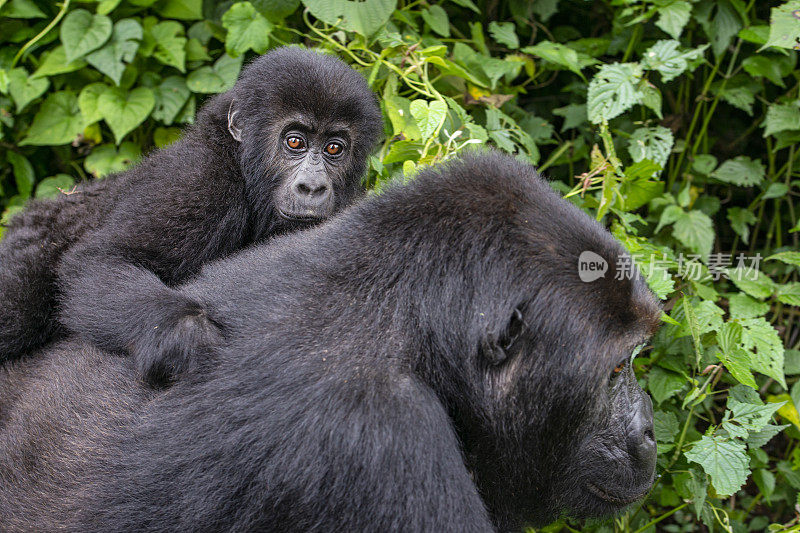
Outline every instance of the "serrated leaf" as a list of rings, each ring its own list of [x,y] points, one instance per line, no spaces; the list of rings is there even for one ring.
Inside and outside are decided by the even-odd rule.
[[[740,402],[735,399],[729,398],[727,404],[732,413],[732,419],[748,431],[759,431],[765,428],[771,420],[773,415],[783,406],[785,402],[779,403],[770,403],[759,405],[747,402]]]
[[[800,129],[800,108],[797,101],[796,103],[783,105],[779,104],[771,104],[768,108],[764,123],[764,131],[763,136],[766,137],[782,131]]]
[[[250,2],[239,2],[232,5],[222,18],[222,25],[227,29],[226,46],[226,52],[234,58],[252,49],[257,53],[262,54],[269,48],[269,37],[274,27],[267,19],[257,12]]]
[[[784,429],[790,426],[788,425],[776,425],[768,424],[761,430],[757,432],[753,432],[749,434],[746,441],[748,448],[752,449],[756,449],[761,447],[768,443],[770,440]]]
[[[564,122],[560,131],[564,131],[568,129],[576,128],[584,123],[588,120],[586,104],[571,104],[564,107],[553,109],[552,112],[554,115],[564,117]]]
[[[673,236],[685,246],[692,251],[700,255],[704,260],[708,258],[712,248],[715,236],[713,227],[713,223],[709,216],[702,212],[694,209],[693,211],[685,212],[676,220],[673,226]]]
[[[515,31],[515,25],[510,22],[506,22],[500,23],[492,20],[489,25],[489,32],[496,42],[512,49],[517,49],[519,46],[519,40]]]
[[[659,404],[668,399],[683,389],[687,382],[685,378],[679,374],[656,366],[654,366],[648,374],[648,389],[656,403]]]
[[[782,252],[767,257],[766,260],[778,260],[787,264],[798,266],[800,266],[800,252],[790,251]]]
[[[642,73],[642,67],[635,63],[612,63],[614,64],[603,65],[590,82],[588,92],[587,109],[589,120],[593,123],[598,124],[605,120],[609,120],[618,116],[636,104],[640,103],[641,94],[636,88]]]
[[[88,53],[99,48],[108,41],[112,34],[113,23],[109,17],[102,15],[92,15],[88,10],[78,9],[67,14],[60,26],[60,37],[65,50],[66,60],[69,62],[82,57]]]
[[[549,41],[541,41],[535,45],[526,47],[520,50],[525,53],[537,56],[548,62],[565,68],[583,77],[580,63],[578,53],[574,50],[563,44]],[[603,76],[611,76],[616,74],[616,71],[611,71]],[[603,72],[603,68],[597,75],[599,75]]]
[[[127,92],[119,88],[110,88],[100,95],[97,102],[99,112],[114,134],[118,145],[126,135],[140,124],[149,116],[155,105],[155,100],[152,89],[145,87],[139,87]]]
[[[635,130],[629,140],[628,150],[633,160],[637,162],[647,159],[652,161],[662,168],[664,168],[674,143],[674,138],[672,133],[669,129],[662,126],[657,126],[653,127],[642,127]]]
[[[58,145],[71,143],[82,131],[84,127],[84,120],[81,114],[75,94],[70,91],[60,91],[50,95],[43,103],[37,112],[27,135],[19,145]]]
[[[702,53],[709,45],[704,45],[695,49],[683,51],[679,50],[680,42],[676,40],[660,40],[653,45],[643,54],[642,65],[645,69],[654,70],[658,71],[661,75],[663,82],[667,82],[677,77],[685,71],[689,66],[689,62],[702,57]]]
[[[411,102],[410,106],[410,110],[415,120],[423,139],[427,139],[431,137],[441,122],[445,118],[447,111],[447,107],[444,101],[436,100],[430,102],[420,99],[418,99]]]
[[[330,25],[336,25],[348,31],[353,31],[365,36],[370,36],[388,21],[394,11],[397,3],[393,0],[366,0],[362,1],[344,0],[302,0],[302,2],[316,18]]]
[[[654,24],[668,34],[674,39],[678,39],[684,28],[689,20],[692,8],[690,3],[683,0],[679,0],[658,8],[659,17]]]
[[[654,426],[653,431],[657,442],[666,443],[672,443],[680,428],[676,415],[674,413],[661,411],[656,411],[654,414]]]
[[[761,163],[760,159],[753,160],[746,156],[738,156],[733,159],[726,161],[710,175],[718,180],[740,186],[752,186],[760,184],[766,175],[765,168]]]
[[[729,297],[729,306],[731,318],[736,319],[754,318],[765,315],[769,308],[769,304],[757,300],[743,293],[735,293]]]
[[[186,79],[186,83],[189,89],[195,93],[219,93],[224,92],[233,87],[238,77],[242,65],[243,57],[233,58],[224,53],[215,63],[213,67],[207,66],[202,67],[190,73]]]
[[[737,207],[732,207],[727,210],[726,216],[735,232],[741,236],[743,242],[747,244],[749,240],[749,226],[756,222],[756,216],[748,209]]]
[[[115,23],[111,39],[101,48],[87,55],[85,59],[90,64],[113,80],[115,84],[119,85],[121,79],[127,63],[132,62],[143,36],[143,30],[139,22],[133,19],[123,19]]]
[[[800,0],[791,0],[778,7],[773,7],[771,10],[769,39],[765,45],[796,50],[800,50],[800,19],[797,14],[800,9]]]
[[[771,296],[775,289],[775,284],[770,278],[758,270],[744,267],[739,267],[727,270],[727,277],[741,290],[751,296],[758,299],[763,299]]]
[[[777,299],[781,302],[788,305],[800,307],[800,282],[792,282],[777,286],[776,295]]]
[[[92,152],[88,155],[84,163],[86,170],[96,178],[100,178],[109,174],[121,172],[135,164],[141,156],[140,148],[135,143],[129,142],[125,142],[120,145],[118,150],[113,144],[106,144],[93,148]]]
[[[162,17],[186,20],[201,20],[203,17],[203,0],[164,0],[157,6],[157,11]]]
[[[739,442],[730,440],[721,436],[703,436],[700,441],[696,442],[690,451],[684,454],[687,460],[698,463],[711,478],[713,487],[720,496],[728,496],[734,494],[746,481],[749,474],[749,459],[746,453],[745,445]]]
[[[183,77],[177,76],[170,76],[162,81],[160,85],[155,88],[155,92],[156,104],[152,114],[153,118],[160,121],[166,125],[170,125],[174,123],[178,115],[192,94]]]
[[[742,61],[742,66],[747,73],[754,77],[764,77],[774,84],[780,87],[786,87],[783,80],[784,74],[781,63],[774,56],[758,55],[751,55]]]
[[[752,361],[752,368],[757,371],[774,379],[782,386],[786,388],[785,378],[783,373],[784,359],[784,347],[779,335],[772,325],[763,318],[753,318],[740,321],[743,327],[742,340],[743,347],[750,352]]]
[[[46,92],[50,85],[49,80],[45,78],[37,79],[29,77],[27,71],[23,68],[18,67],[7,72],[8,82],[8,92],[15,104],[18,113],[24,110],[28,104]]]

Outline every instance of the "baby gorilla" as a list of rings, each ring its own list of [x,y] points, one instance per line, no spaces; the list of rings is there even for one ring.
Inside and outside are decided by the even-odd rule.
[[[125,173],[81,186],[73,193],[51,201],[36,201],[12,221],[0,245],[0,362],[22,355],[58,335],[64,326],[109,351],[132,351],[138,371],[153,381],[162,381],[194,364],[191,354],[215,342],[221,333],[204,300],[179,293],[171,287],[196,273],[202,264],[274,235],[310,226],[352,202],[359,195],[366,159],[381,134],[382,120],[376,99],[363,78],[338,59],[295,48],[281,48],[261,57],[248,66],[233,89],[210,100],[180,142],[156,152]]]
[[[64,531],[473,532],[508,531],[549,522],[561,514],[600,516],[616,513],[644,495],[652,485],[656,458],[652,405],[630,369],[630,355],[657,327],[661,310],[643,280],[609,276],[585,283],[579,278],[579,256],[589,250],[611,264],[628,255],[605,229],[558,195],[528,167],[508,156],[489,154],[423,170],[414,181],[368,198],[311,231],[288,235],[210,265],[182,289],[189,298],[210,300],[230,331],[216,351],[216,364],[201,373],[191,372],[165,391],[153,391],[130,378],[130,366],[78,341],[50,345],[40,356],[0,370],[0,466],[0,531]]]

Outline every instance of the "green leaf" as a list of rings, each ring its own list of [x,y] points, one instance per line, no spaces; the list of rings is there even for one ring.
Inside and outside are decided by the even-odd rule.
[[[515,49],[519,48],[519,40],[515,31],[515,25],[510,22],[499,23],[493,20],[489,25],[489,33],[491,34],[495,41],[511,49]]]
[[[741,236],[743,242],[747,245],[749,238],[749,226],[755,223],[757,219],[754,213],[748,209],[737,207],[732,207],[727,210],[726,216],[735,232]]]
[[[61,23],[60,32],[61,41],[64,46],[67,61],[73,61],[100,47],[108,41],[112,33],[112,22],[109,17],[102,15],[92,15],[88,10],[78,9],[69,13]]]
[[[764,77],[774,84],[780,87],[786,87],[783,78],[785,75],[781,63],[776,56],[756,55],[751,55],[742,61],[742,66],[747,73],[754,77]]]
[[[720,56],[727,48],[742,26],[741,20],[739,16],[728,0],[722,0],[715,2],[710,2],[700,7],[705,8],[704,11],[698,11],[698,18],[706,33],[710,38],[715,56]],[[713,7],[716,11],[714,16],[710,18],[710,11]]]
[[[257,10],[269,20],[273,22],[279,22],[281,21],[296,11],[300,4],[300,0],[251,0],[251,2]]]
[[[157,6],[157,12],[162,16],[166,18],[170,18],[186,20],[201,20],[203,16],[202,8],[203,0],[164,0]]]
[[[226,51],[231,57],[236,57],[251,49],[260,54],[264,53],[269,47],[269,36],[273,29],[273,25],[256,10],[250,2],[237,2],[222,16],[222,24],[228,31],[226,39]]]
[[[751,432],[748,436],[746,441],[748,448],[753,449],[759,448],[767,444],[770,440],[784,429],[790,426],[788,425],[777,425],[767,424],[763,429],[757,432]]]
[[[654,414],[654,436],[658,442],[667,443],[672,443],[680,428],[677,418],[674,413],[661,411],[656,411]]]
[[[778,260],[791,265],[800,266],[800,252],[790,251],[782,252],[767,257],[766,260]]]
[[[605,120],[609,120],[618,116],[641,101],[641,93],[637,90],[636,86],[642,74],[642,67],[635,63],[615,63],[602,66],[589,84],[587,106],[589,120],[593,123],[598,124]]]
[[[175,67],[182,72],[185,72],[185,63],[186,53],[185,48],[187,40],[184,36],[184,31],[183,27],[180,23],[173,21],[165,21],[157,24],[150,28],[148,37],[155,43],[155,47],[153,51],[153,55],[157,60],[166,65]]]
[[[652,161],[662,168],[666,166],[666,163],[674,143],[674,138],[671,130],[662,126],[656,126],[654,127],[642,127],[635,130],[631,136],[629,141],[628,150],[634,162],[638,162],[647,159]]]
[[[384,94],[383,103],[385,113],[392,124],[394,135],[403,135],[405,139],[412,140],[420,139],[422,135],[416,123],[415,117],[411,113],[409,100],[400,96],[388,94]]]
[[[562,132],[568,129],[575,128],[585,123],[588,119],[587,112],[587,108],[585,104],[571,104],[564,107],[553,109],[552,112],[554,115],[564,117],[564,122],[560,131]]]
[[[777,330],[763,318],[753,318],[740,321],[743,327],[742,340],[744,348],[750,352],[753,369],[776,380],[780,385],[786,388],[785,378],[783,373],[784,359],[784,347]]]
[[[109,174],[121,172],[129,168],[137,162],[141,156],[139,146],[131,142],[125,142],[120,145],[118,150],[113,144],[106,144],[95,147],[86,159],[84,163],[86,170],[96,178],[104,177]]]
[[[46,92],[50,85],[49,79],[44,78],[40,79],[36,79],[29,77],[27,71],[23,68],[15,68],[7,72],[8,80],[8,91],[16,106],[16,111],[19,113],[31,102]]]
[[[155,105],[155,99],[152,89],[145,87],[139,87],[128,92],[119,88],[111,88],[100,94],[97,101],[98,111],[114,133],[118,145],[126,135],[140,124],[149,116]]]
[[[752,186],[760,184],[765,177],[766,173],[765,168],[761,163],[760,159],[753,160],[746,156],[738,156],[733,159],[726,161],[710,175],[714,178],[723,182],[741,186]]]
[[[710,154],[702,154],[696,156],[692,164],[692,169],[701,174],[706,175],[711,174],[716,167],[718,163],[716,157]]]
[[[711,478],[713,487],[720,496],[728,496],[734,494],[746,481],[749,474],[749,459],[746,453],[745,445],[739,442],[730,440],[721,436],[706,436],[699,441],[695,443],[691,450],[684,454],[688,461],[699,463],[703,469]]]
[[[684,28],[689,20],[692,8],[691,4],[687,1],[679,0],[658,8],[659,17],[654,24],[668,34],[674,39],[678,39]]]
[[[654,400],[659,404],[671,397],[681,390],[686,385],[687,381],[684,377],[677,373],[654,366],[648,374],[648,389],[652,395]]]
[[[183,78],[179,76],[170,76],[162,81],[160,85],[155,90],[156,105],[152,115],[153,118],[160,121],[166,125],[170,125],[174,123],[179,113],[186,103],[191,95],[191,92]]]
[[[32,76],[32,78],[41,78],[58,74],[68,73],[82,69],[87,65],[86,61],[82,59],[78,59],[71,62],[67,62],[64,47],[60,45],[51,51],[45,53],[39,66]]]
[[[752,296],[758,299],[763,299],[771,296],[775,289],[775,284],[770,278],[758,270],[741,267],[727,270],[727,276],[739,289]]]
[[[18,194],[25,198],[30,197],[32,192],[36,177],[33,167],[26,157],[16,152],[8,150],[5,157],[12,167]]]
[[[60,91],[51,94],[43,103],[37,112],[27,135],[19,145],[56,145],[69,144],[82,132],[84,125],[84,120],[81,114],[75,94],[70,91]]]
[[[366,0],[362,1],[344,0],[302,0],[302,2],[316,18],[330,25],[337,25],[346,30],[355,32],[365,36],[370,36],[388,21],[396,6],[396,2],[392,0]]]
[[[768,108],[764,122],[765,128],[763,136],[766,137],[777,132],[788,130],[796,130],[800,129],[800,106],[796,103],[783,105],[779,104],[771,104]]]
[[[38,6],[31,0],[10,0],[7,4],[3,5],[3,2],[0,2],[0,17],[28,19],[41,18],[46,18],[46,14],[40,10]]]
[[[219,93],[224,92],[233,87],[237,79],[242,65],[243,57],[233,58],[224,53],[215,63],[213,67],[205,66],[198,69],[190,73],[186,79],[186,84],[191,91],[195,93]]]
[[[56,175],[45,178],[38,183],[36,187],[35,197],[38,199],[45,198],[53,198],[63,194],[62,190],[68,192],[73,188],[75,181],[73,177],[67,174],[61,173]]]
[[[421,99],[418,99],[411,102],[410,106],[410,110],[415,120],[423,139],[427,139],[431,137],[439,125],[445,117],[447,112],[447,107],[445,102],[438,100],[427,102]]]
[[[436,33],[444,37],[450,37],[450,26],[448,17],[446,12],[440,5],[432,5],[427,9],[423,10],[420,14],[427,25]]]
[[[98,102],[99,96],[111,88],[103,83],[94,83],[84,87],[78,97],[78,104],[86,125],[89,125],[97,122],[103,118],[103,114],[99,111]]]
[[[101,0],[98,4],[96,12],[102,15],[106,15],[112,12],[121,2],[121,0]]]
[[[711,251],[715,236],[712,221],[709,216],[702,212],[697,210],[682,213],[682,214],[675,222],[673,228],[673,236],[685,246],[692,251],[698,254],[706,261]]]
[[[153,137],[154,143],[158,148],[163,148],[175,142],[180,139],[182,133],[179,128],[164,128],[160,127],[155,130]]]
[[[535,45],[522,48],[521,51],[525,53],[537,56],[552,64],[561,66],[583,77],[581,70],[581,66],[577,52],[563,44],[549,41],[541,41]],[[601,70],[596,77],[601,75],[606,67],[610,67],[610,65],[605,65]],[[609,75],[615,72],[612,68]],[[626,64],[630,66],[636,64]],[[613,65],[620,65],[616,63]]]
[[[800,19],[797,14],[800,9],[800,0],[791,0],[778,7],[773,7],[771,10],[769,38],[766,45],[796,50],[800,50]]]
[[[115,84],[119,85],[121,79],[127,63],[132,62],[135,56],[143,36],[143,30],[139,22],[133,19],[123,19],[115,23],[111,39],[101,48],[87,55],[85,60],[98,70],[113,80]]]
[[[738,319],[754,318],[765,315],[770,307],[767,303],[761,302],[743,293],[734,293],[729,298],[729,305],[731,318]]]
[[[788,305],[800,307],[800,282],[792,282],[777,286],[776,295],[777,299],[781,302]]]
[[[680,42],[676,40],[661,40],[652,45],[643,55],[642,66],[646,69],[658,71],[661,75],[663,82],[667,82],[677,77],[685,71],[689,66],[689,61],[695,61],[701,58],[704,51],[709,45],[704,45],[692,50],[684,51],[679,50]]]

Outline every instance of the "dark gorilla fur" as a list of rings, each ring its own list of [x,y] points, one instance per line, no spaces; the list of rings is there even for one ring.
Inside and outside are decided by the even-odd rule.
[[[53,201],[36,201],[12,220],[0,245],[0,362],[22,355],[61,333],[62,325],[110,351],[133,351],[140,372],[154,378],[170,375],[194,363],[189,352],[217,342],[220,332],[203,299],[189,297],[171,287],[196,273],[202,264],[270,236],[309,226],[352,202],[362,191],[360,183],[367,157],[379,137],[383,125],[376,98],[363,78],[338,59],[299,49],[283,47],[251,62],[233,89],[210,100],[178,143],[153,153],[130,171],[87,184]],[[299,206],[291,187],[304,180],[315,189],[324,184],[325,199]],[[287,148],[283,137],[292,130],[308,140],[308,158]],[[313,144],[326,143],[332,134],[345,148],[338,158],[326,157]],[[310,218],[288,220],[282,213],[293,210]]]
[[[95,531],[493,531],[545,523],[559,515],[594,516],[614,513],[649,490],[655,469],[651,405],[628,370],[612,373],[657,326],[660,308],[641,278],[583,283],[578,276],[578,254],[589,249],[613,264],[624,251],[605,229],[553,192],[531,168],[505,156],[486,153],[423,171],[414,181],[365,200],[315,229],[294,233],[205,267],[198,278],[182,288],[182,294],[211,303],[230,329],[213,368],[189,374],[165,391],[151,391],[135,384],[125,358],[110,358],[86,344],[63,342],[7,369],[0,403],[0,529]],[[629,446],[648,438],[646,458]]]

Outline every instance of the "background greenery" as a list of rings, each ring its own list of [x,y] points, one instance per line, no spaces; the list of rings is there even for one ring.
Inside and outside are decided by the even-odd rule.
[[[245,59],[276,46],[295,42],[336,54],[362,72],[382,100],[386,139],[370,163],[368,186],[378,188],[389,179],[411,177],[419,167],[445,159],[470,145],[489,144],[539,166],[561,193],[604,223],[636,255],[652,287],[664,301],[666,325],[634,363],[641,382],[655,400],[659,478],[646,501],[619,518],[599,523],[558,522],[544,530],[621,531],[799,531],[800,445],[800,298],[797,201],[800,196],[800,80],[796,50],[800,45],[800,0],[786,3],[750,0],[511,0],[394,1],[390,0],[251,0],[247,2],[187,0],[0,0],[0,204],[5,222],[30,198],[68,193],[73,184],[127,168],[145,153],[174,141],[206,97],[232,86]],[[739,253],[762,256],[757,265],[736,260]]]

